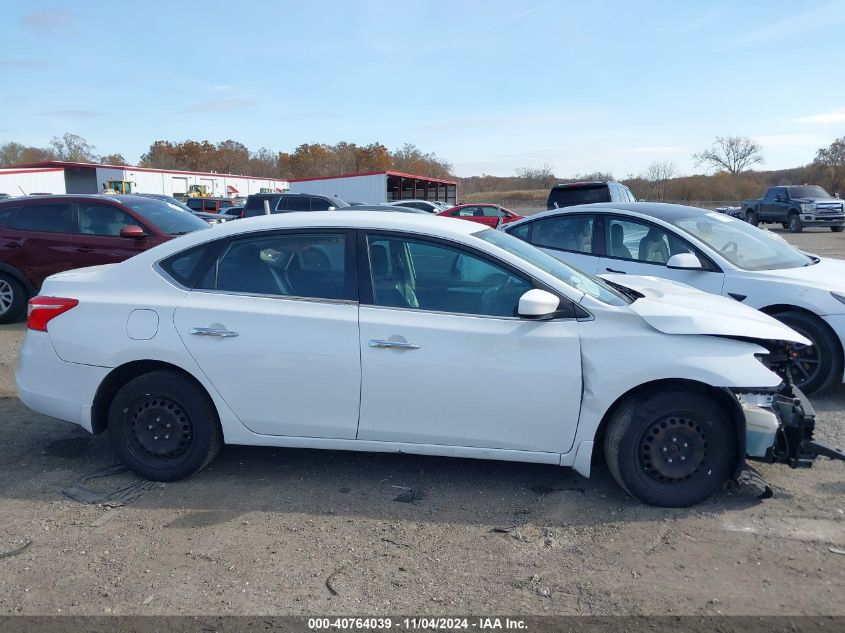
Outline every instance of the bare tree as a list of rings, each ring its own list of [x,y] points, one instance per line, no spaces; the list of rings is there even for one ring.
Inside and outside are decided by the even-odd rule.
[[[666,199],[667,183],[676,175],[677,169],[677,165],[672,161],[655,161],[650,164],[645,173],[641,178],[647,181],[651,194],[654,199],[662,201]]]
[[[78,135],[67,132],[61,137],[53,137],[50,142],[53,152],[58,160],[73,162],[83,162],[92,163],[97,160],[97,156],[93,153],[94,147],[88,143],[86,139]]]
[[[841,188],[845,183],[845,136],[835,140],[826,148],[819,149],[815,158],[813,164],[821,173],[824,183],[832,193],[837,194],[841,193]]]
[[[726,171],[734,175],[738,174],[753,165],[764,162],[761,146],[748,137],[732,136],[717,137],[711,147],[701,153],[693,154],[693,159],[697,165],[703,165],[707,168],[717,171]]]
[[[522,186],[527,189],[544,188],[549,188],[555,179],[552,167],[545,163],[539,167],[520,167],[515,170],[516,177],[522,181]]]

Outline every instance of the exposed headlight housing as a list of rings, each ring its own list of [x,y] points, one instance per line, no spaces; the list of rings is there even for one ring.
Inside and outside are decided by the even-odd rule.
[[[801,206],[801,211],[804,213],[813,213],[815,210],[815,204],[811,203],[802,203]]]
[[[835,299],[844,304],[845,304],[845,294],[832,291],[830,293]]]

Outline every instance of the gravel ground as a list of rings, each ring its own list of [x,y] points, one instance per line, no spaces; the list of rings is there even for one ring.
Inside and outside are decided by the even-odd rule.
[[[820,460],[812,470],[794,471],[780,465],[758,467],[775,494],[763,502],[746,493],[727,492],[692,510],[662,510],[643,506],[624,495],[601,467],[589,481],[570,471],[549,466],[424,457],[227,446],[209,469],[186,481],[153,487],[125,506],[83,505],[66,497],[61,491],[115,460],[104,437],[93,438],[76,427],[30,412],[15,397],[13,371],[24,327],[0,325],[0,557],[32,541],[20,554],[0,558],[0,614],[301,614],[350,613],[457,614],[469,613],[560,614],[845,614],[845,483],[842,464]],[[844,445],[845,387],[815,398],[820,438],[837,445]],[[787,238],[806,250],[825,255],[842,255],[842,235],[811,231]],[[90,484],[106,492],[132,484],[132,477],[121,473]]]

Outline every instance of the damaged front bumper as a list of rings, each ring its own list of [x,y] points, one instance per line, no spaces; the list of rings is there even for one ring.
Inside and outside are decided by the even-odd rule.
[[[751,459],[772,463],[785,463],[794,468],[810,468],[817,456],[845,461],[845,451],[830,447],[814,440],[815,412],[807,397],[795,386],[784,384],[779,389],[773,390],[734,392],[744,414],[746,426],[746,456]]]

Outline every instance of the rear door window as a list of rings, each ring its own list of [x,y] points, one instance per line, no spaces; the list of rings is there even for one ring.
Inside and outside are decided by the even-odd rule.
[[[198,210],[202,210],[203,204],[202,199],[198,198],[187,198],[186,204],[190,209],[200,211]]]
[[[286,199],[286,210],[294,212],[297,211],[311,211],[311,199],[306,196],[293,196]]]
[[[70,204],[44,204],[24,206],[19,212],[14,222],[14,228],[25,231],[64,233],[71,233],[73,229],[72,213]]]
[[[311,203],[310,210],[314,211],[325,210],[329,210],[329,208],[334,206],[329,200],[322,198],[312,198]]]
[[[586,253],[592,253],[592,240],[594,219],[593,215],[573,214],[534,221],[531,237],[531,243],[537,246],[567,251]]]
[[[17,206],[18,207],[5,207],[0,209],[0,226],[10,226],[13,224],[17,214],[21,207]]]

